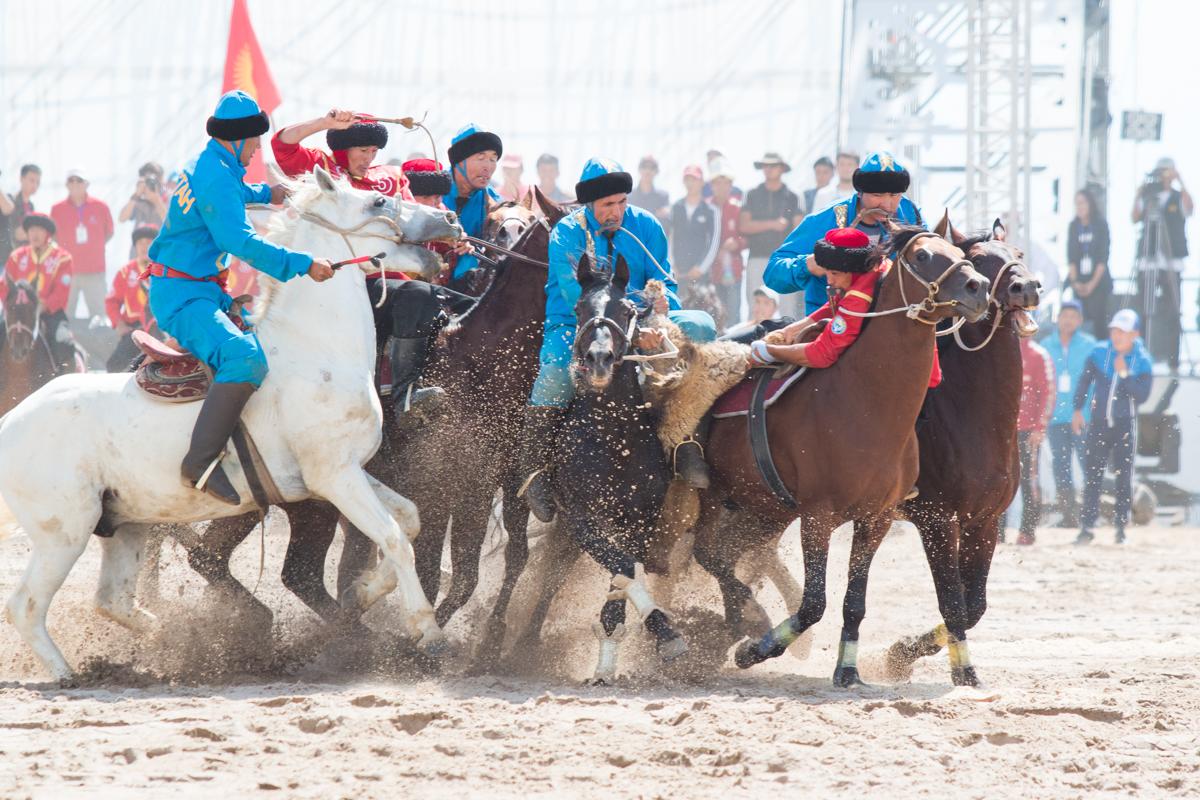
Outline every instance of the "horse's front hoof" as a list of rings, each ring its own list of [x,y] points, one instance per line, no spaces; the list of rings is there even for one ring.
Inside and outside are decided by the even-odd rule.
[[[964,686],[976,688],[981,688],[983,685],[976,672],[974,666],[952,668],[952,683],[956,686]]]
[[[689,647],[685,639],[680,634],[673,637],[658,643],[657,648],[658,654],[664,664],[668,664],[688,653]]]
[[[848,689],[857,688],[869,688],[861,679],[857,667],[837,667],[833,676],[833,685],[838,688]]]
[[[737,667],[741,669],[747,669],[765,661],[766,659],[760,652],[757,646],[758,642],[748,639],[739,644],[735,652],[734,660]]]

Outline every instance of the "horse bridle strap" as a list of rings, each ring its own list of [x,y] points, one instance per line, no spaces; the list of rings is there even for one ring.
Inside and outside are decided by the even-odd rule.
[[[989,307],[994,308],[993,322],[990,331],[982,343],[976,346],[969,346],[964,343],[959,332],[960,326],[953,329],[953,335],[956,343],[959,347],[968,352],[977,352],[988,345],[997,331],[1003,317],[1006,312],[1003,306],[996,297],[1003,276],[1009,269],[1019,266],[1023,267],[1024,263],[1016,258],[1004,263],[997,273],[989,293],[988,302]]]
[[[927,281],[921,276],[908,260],[906,253],[914,245],[923,239],[932,237],[941,238],[935,233],[924,231],[915,234],[912,238],[898,254],[896,260],[904,270],[926,289],[928,295],[919,303],[909,303],[904,286],[904,280],[900,279],[901,306],[883,311],[869,312],[856,312],[844,309],[839,309],[840,314],[861,318],[868,318],[886,316],[898,313],[905,313],[908,318],[927,325],[934,326],[939,322],[921,317],[921,313],[930,313],[942,307],[950,307],[961,304],[958,300],[938,301],[936,297],[943,282],[964,267],[973,267],[972,262],[965,258],[952,262],[935,280]]]
[[[549,268],[549,263],[536,260],[515,251],[492,242],[468,235],[464,235],[462,239],[471,243],[477,246],[484,247],[519,261],[527,263],[534,266]],[[526,231],[530,230],[532,226],[526,229]]]

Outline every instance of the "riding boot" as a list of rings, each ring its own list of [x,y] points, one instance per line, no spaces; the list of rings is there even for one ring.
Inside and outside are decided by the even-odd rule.
[[[189,450],[182,461],[181,472],[185,484],[203,491],[224,502],[240,506],[240,497],[228,479],[219,463],[226,451],[226,446],[246,403],[257,388],[253,383],[212,383],[204,400],[193,431]]]
[[[708,488],[710,481],[708,465],[705,459],[705,450],[712,422],[711,414],[705,414],[695,429],[694,433],[674,448],[673,463],[675,478],[683,480],[692,488],[701,490]]]
[[[521,467],[521,474],[527,476],[518,494],[525,502],[536,518],[547,523],[554,519],[556,509],[549,474],[558,426],[566,410],[556,407],[526,406],[524,428],[527,447]]]
[[[391,397],[398,413],[414,412],[417,416],[428,419],[437,415],[445,400],[445,391],[439,387],[418,388],[416,384],[425,365],[431,345],[429,337],[399,338],[392,337],[388,351],[392,376]]]

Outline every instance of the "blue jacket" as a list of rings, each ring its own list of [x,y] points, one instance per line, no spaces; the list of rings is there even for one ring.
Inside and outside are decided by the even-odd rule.
[[[765,269],[763,278],[765,285],[782,294],[804,292],[806,317],[828,302],[826,277],[813,275],[807,268],[806,260],[814,251],[816,242],[822,239],[829,230],[848,226],[857,214],[858,194],[834,204],[821,211],[808,215],[771,256]],[[921,215],[913,203],[906,197],[901,199],[895,215],[899,222],[914,225],[924,225]],[[886,231],[880,226],[860,225],[858,227],[874,239],[886,239]]]
[[[489,200],[494,203],[502,201],[500,196],[490,185],[482,189],[476,190],[471,193],[461,211],[457,211],[463,230],[468,236],[480,237],[484,226]],[[458,256],[452,274],[453,278],[459,278],[480,264],[474,255],[466,254]],[[451,211],[457,210],[458,188],[452,179],[452,189],[443,199],[444,206]],[[455,165],[454,170],[460,169],[462,165]]]
[[[162,228],[149,250],[150,260],[198,278],[215,276],[226,267],[226,254],[230,254],[278,280],[285,281],[308,272],[313,260],[311,255],[290,250],[265,240],[254,230],[244,206],[250,203],[269,203],[271,192],[266,184],[247,185],[243,180],[246,171],[235,155],[224,148],[214,139],[210,139],[204,151],[184,168],[178,187],[171,198]]]
[[[1053,331],[1041,341],[1042,346],[1046,349],[1054,364],[1057,385],[1056,404],[1049,425],[1070,424],[1074,408],[1074,395],[1088,359],[1095,347],[1097,340],[1092,336],[1080,329],[1073,334],[1066,351],[1062,346],[1058,331]],[[1085,413],[1085,418],[1090,418],[1090,408]]]
[[[560,220],[553,229],[549,247],[549,275],[547,285],[546,327],[566,323],[573,326],[576,321],[575,307],[582,291],[575,272],[581,255],[585,254],[589,233],[594,243],[597,263],[611,270],[615,264],[614,250],[625,258],[630,276],[627,288],[628,297],[637,301],[636,292],[644,288],[649,280],[658,279],[663,281],[668,291],[668,303],[671,310],[680,310],[676,284],[668,259],[668,243],[663,227],[651,212],[632,206],[627,207],[621,226],[610,241],[588,207],[584,206]],[[638,243],[636,236],[653,255],[653,261]]]
[[[1136,340],[1132,350],[1126,356],[1127,377],[1123,378],[1116,375],[1114,364],[1116,354],[1111,341],[1104,341],[1094,347],[1088,357],[1074,397],[1074,409],[1082,410],[1086,402],[1088,390],[1094,386],[1095,390],[1091,404],[1092,424],[1102,423],[1109,427],[1129,428],[1139,405],[1148,399],[1152,386],[1152,362],[1146,348],[1140,340]]]

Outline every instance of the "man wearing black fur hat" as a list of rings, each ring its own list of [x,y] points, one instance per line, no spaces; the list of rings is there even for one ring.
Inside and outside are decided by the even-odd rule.
[[[374,191],[408,200],[413,199],[403,172],[396,166],[373,163],[379,151],[388,143],[388,132],[382,124],[347,110],[331,109],[325,116],[283,128],[271,140],[272,149],[279,167],[290,177],[306,174],[319,165],[336,177],[346,176],[355,188]],[[322,130],[326,131],[326,142],[332,154],[301,146],[300,141]]]

